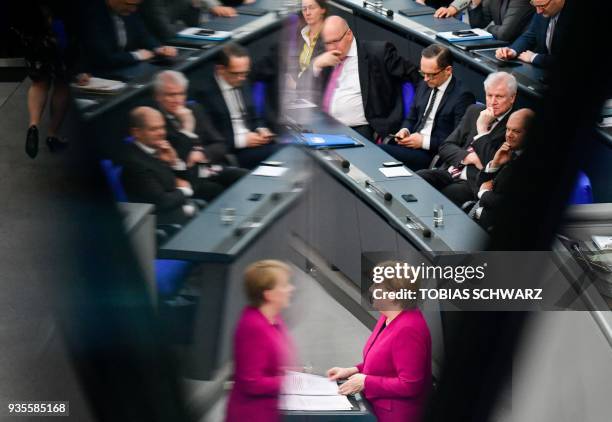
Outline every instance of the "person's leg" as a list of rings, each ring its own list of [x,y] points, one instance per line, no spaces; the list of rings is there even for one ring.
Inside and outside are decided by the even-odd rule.
[[[55,81],[50,106],[50,116],[51,118],[48,130],[48,136],[56,137],[66,113],[68,107],[69,93],[68,85],[64,82],[59,81]]]
[[[223,192],[225,188],[222,184],[211,181],[207,179],[199,178],[198,180],[193,182],[192,184],[194,191],[194,197],[208,201],[212,200]]]
[[[49,88],[49,81],[43,78],[39,79],[33,79],[30,87],[28,91],[28,109],[30,121],[26,137],[25,148],[26,154],[31,158],[35,158],[38,152],[39,134],[38,127],[40,123],[47,99]]]
[[[437,169],[418,170],[417,174],[435,188],[440,191],[449,185],[453,183],[453,179],[447,170]]]
[[[28,91],[28,110],[30,119],[29,126],[39,126],[47,100],[50,84],[48,80],[40,79],[42,80],[33,80]]]
[[[238,180],[244,175],[248,174],[248,170],[235,167],[225,167],[221,172],[214,176],[208,178],[207,180],[220,184],[226,188],[230,186]]]
[[[52,93],[50,107],[50,122],[47,133],[46,143],[51,151],[61,150],[67,146],[67,142],[58,138],[58,133],[66,113],[68,107],[69,95],[69,89],[67,84],[63,81],[55,80]]]
[[[455,181],[442,189],[441,191],[444,195],[458,206],[460,207],[466,202],[471,201],[477,199],[474,194],[468,182],[463,180],[458,180],[460,181]]]
[[[405,147],[398,145],[387,144],[385,145],[380,145],[381,149],[382,149],[397,160],[405,164],[409,168],[414,171],[428,168],[432,158],[429,153],[430,152],[420,149],[414,149]]]
[[[278,151],[284,145],[274,144],[270,144],[251,148],[245,148],[235,151],[235,154],[238,160],[240,167],[248,169],[252,169],[258,166],[260,162],[265,160],[271,155]]]
[[[373,142],[374,142],[374,132],[373,128],[369,125],[364,125],[360,126],[355,126],[350,128],[354,130],[367,139]]]

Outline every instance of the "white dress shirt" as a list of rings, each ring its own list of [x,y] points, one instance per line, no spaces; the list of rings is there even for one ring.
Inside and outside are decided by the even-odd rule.
[[[335,118],[347,126],[351,127],[356,126],[367,125],[368,121],[366,120],[359,77],[357,50],[356,40],[354,38],[345,60],[344,65],[340,74],[337,80],[338,85],[334,92],[330,102],[330,114]],[[379,94],[384,95],[384,93]]]
[[[236,96],[233,91],[235,88],[228,84],[223,78],[219,77],[215,74],[216,81],[220,89],[227,107],[230,113],[234,138],[234,146],[237,148],[247,148],[247,135],[250,131],[247,127],[243,117],[242,109],[246,112],[241,90],[237,88],[237,91],[240,95],[242,104],[238,104]]]
[[[432,109],[429,115],[422,128],[419,132],[423,138],[422,146],[421,148],[425,150],[429,150],[430,148],[431,133],[433,128],[435,117],[445,92],[452,78],[452,74],[444,83],[437,88],[438,92]],[[433,89],[430,94],[428,102],[425,108],[426,111],[430,105],[432,94],[433,96]]]

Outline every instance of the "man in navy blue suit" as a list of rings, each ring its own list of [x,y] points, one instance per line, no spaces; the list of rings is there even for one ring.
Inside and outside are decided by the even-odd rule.
[[[83,7],[82,30],[83,49],[88,61],[86,65],[94,74],[98,74],[136,64],[142,61],[149,60],[155,56],[170,57],[176,56],[177,52],[174,47],[162,46],[159,41],[148,32],[138,12],[138,8],[142,0],[95,0]]]
[[[564,33],[564,28],[569,14],[566,10],[565,6],[566,0],[531,0],[531,4],[536,8],[536,13],[533,17],[527,31],[518,38],[515,41],[510,47],[505,47],[499,48],[496,52],[496,58],[504,60],[513,59],[517,58],[525,63],[529,63],[539,67],[549,67],[553,64],[555,55],[557,55],[562,44]]]
[[[424,79],[418,86],[408,115],[402,124],[402,128],[396,134],[396,139],[388,144],[380,146],[392,156],[414,170],[427,168],[432,159],[437,153],[439,145],[445,140],[460,122],[468,106],[476,102],[473,94],[464,88],[459,80],[453,76],[452,56],[448,48],[439,44],[433,44],[422,50],[420,65],[420,72]]]

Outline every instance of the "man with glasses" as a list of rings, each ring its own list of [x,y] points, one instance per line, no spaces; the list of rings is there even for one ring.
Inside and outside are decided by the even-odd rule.
[[[530,4],[535,7],[536,11],[526,32],[519,37],[510,47],[499,48],[496,52],[496,58],[504,60],[513,59],[517,58],[525,63],[529,63],[539,67],[550,67],[554,61],[554,57],[558,52],[563,42],[564,28],[567,13],[564,13],[566,0],[531,0]]]
[[[344,19],[338,16],[331,16],[326,19],[321,33],[324,41],[326,52],[316,57],[313,62],[312,71],[320,86],[323,93],[321,102],[323,110],[344,124],[352,128],[368,139],[373,140],[377,137],[384,137],[398,130],[403,116],[402,84],[407,81],[415,83],[420,80],[417,69],[412,63],[399,56],[395,47],[389,42],[369,42],[357,41],[353,33]]]
[[[271,130],[266,127],[264,120],[256,116],[251,96],[251,90],[247,80],[251,65],[250,58],[245,48],[233,43],[227,43],[219,54],[213,78],[195,93],[195,97],[203,106],[210,119],[226,141],[229,149],[236,157],[240,166],[251,169],[255,167],[278,149],[278,145],[274,144],[274,135]]]
[[[436,169],[421,170],[416,173],[446,196],[457,205],[461,206],[466,202],[475,200],[478,189],[477,183],[479,172],[484,168],[483,163],[488,163],[505,139],[506,123],[511,112],[516,98],[517,82],[514,76],[505,72],[496,72],[490,74],[484,82],[486,105],[476,104],[469,106],[459,125],[442,144],[439,149],[439,161],[441,165]]]
[[[427,168],[433,157],[437,154],[439,146],[459,124],[468,106],[475,103],[475,97],[471,92],[464,88],[460,81],[453,76],[452,55],[448,48],[439,44],[433,44],[422,50],[420,64],[421,68],[420,72],[424,79],[418,86],[409,114],[402,124],[402,128],[395,135],[395,140],[386,145],[380,146],[388,153],[414,170]]]

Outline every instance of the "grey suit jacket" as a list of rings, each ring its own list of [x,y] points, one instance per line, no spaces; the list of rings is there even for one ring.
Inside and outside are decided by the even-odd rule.
[[[529,0],[507,0],[502,9],[502,0],[483,0],[479,6],[473,9],[468,8],[470,23],[472,27],[486,28],[495,38],[505,41],[512,42],[525,31],[535,10],[530,4]]]

